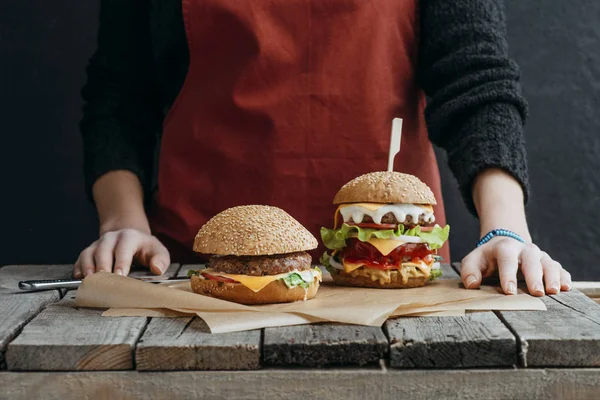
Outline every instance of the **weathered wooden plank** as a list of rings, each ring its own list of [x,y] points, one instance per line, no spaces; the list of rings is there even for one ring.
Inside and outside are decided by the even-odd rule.
[[[18,282],[23,280],[46,279],[65,279],[73,277],[72,276],[73,265],[11,265],[0,268],[0,294],[21,293],[23,292],[18,288]]]
[[[0,369],[6,368],[5,358],[5,354],[8,343],[15,337],[25,324],[38,314],[41,310],[49,304],[58,301],[60,297],[58,291],[47,291],[49,292],[33,293],[6,294],[0,295]]]
[[[431,370],[425,371],[393,370],[384,371],[364,369],[288,370],[271,369],[262,371],[216,372],[183,371],[148,374],[135,371],[94,373],[89,372],[67,373],[0,373],[1,398],[20,400],[43,398],[49,400],[64,400],[89,398],[114,399],[136,399],[141,398],[150,400],[188,398],[243,400],[275,398],[282,400],[308,399],[331,400],[437,399],[493,400],[528,399],[534,400],[575,399],[597,399],[600,388],[600,369],[552,370],[535,369],[517,370]]]
[[[396,368],[461,368],[484,367],[503,367],[515,365],[517,361],[516,355],[517,350],[515,337],[492,312],[481,312],[468,314],[462,317],[430,317],[402,318],[386,321],[384,328],[390,341],[390,366]],[[443,278],[454,279],[461,277],[450,264],[443,264]]]
[[[260,350],[261,334],[260,330],[218,334],[211,334],[206,323],[197,317],[191,318],[158,318],[152,319],[137,346],[136,353],[136,366],[137,370],[156,371],[183,370],[241,370],[256,369],[260,367]]]
[[[374,327],[334,324],[319,324],[268,328],[264,329],[263,354],[264,365],[289,365],[312,366],[339,365],[363,365],[376,362],[386,356],[388,349],[388,341],[380,327]]]
[[[493,313],[489,312],[467,314],[463,317],[433,317],[401,318],[387,321],[385,327],[390,343],[390,366],[396,368],[461,368],[484,367],[509,367],[517,364],[517,350],[515,337]]]
[[[101,317],[102,310],[73,308],[75,291],[69,291],[63,300],[49,306],[35,317],[8,346],[6,353],[6,362],[9,370],[48,370],[52,371],[69,370],[121,370],[133,368],[133,349],[147,322],[147,317]]]
[[[503,311],[497,313],[516,335],[519,342],[519,357],[522,365],[528,367],[539,367],[550,366],[554,367],[573,366],[579,367],[592,366],[600,366],[600,306],[577,290],[572,291],[542,298],[548,309],[547,311],[525,311],[513,312]]]
[[[186,264],[182,265],[178,272],[177,277],[180,278],[187,277],[187,275],[188,271],[193,270],[197,270],[205,268],[205,264]]]

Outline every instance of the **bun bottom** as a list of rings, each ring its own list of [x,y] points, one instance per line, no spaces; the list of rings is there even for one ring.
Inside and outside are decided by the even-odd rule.
[[[336,285],[358,287],[390,289],[399,289],[421,287],[427,283],[428,279],[424,277],[410,277],[406,283],[403,283],[401,276],[397,271],[393,271],[390,275],[391,282],[387,283],[380,283],[379,280],[373,280],[369,277],[359,276],[354,277],[344,271],[335,269],[330,271],[333,280]]]
[[[280,280],[272,282],[258,292],[254,292],[240,283],[229,283],[206,279],[196,276],[191,276],[191,287],[193,292],[199,294],[246,305],[258,305],[263,304],[286,303],[307,300],[315,297],[319,287],[319,281],[316,277],[314,282],[309,288],[305,289],[298,287],[292,289],[288,288],[286,284]]]

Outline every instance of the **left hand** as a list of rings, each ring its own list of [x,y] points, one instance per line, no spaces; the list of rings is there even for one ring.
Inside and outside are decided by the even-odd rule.
[[[530,295],[541,296],[545,294],[556,294],[561,291],[568,291],[571,287],[571,274],[563,269],[561,264],[551,258],[546,252],[542,251],[534,244],[520,242],[511,238],[503,237],[495,237],[487,243],[475,249],[462,260],[461,276],[464,286],[469,289],[474,289],[480,286],[482,277],[488,277],[497,272],[500,279],[501,286],[505,294],[517,294],[517,273],[520,267],[525,279]]]

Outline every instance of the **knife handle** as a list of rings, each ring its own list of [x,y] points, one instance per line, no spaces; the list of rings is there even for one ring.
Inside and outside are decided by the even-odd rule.
[[[65,289],[78,288],[82,281],[81,280],[67,279],[58,279],[54,280],[35,280],[19,281],[19,289],[27,291],[47,290],[58,289]]]

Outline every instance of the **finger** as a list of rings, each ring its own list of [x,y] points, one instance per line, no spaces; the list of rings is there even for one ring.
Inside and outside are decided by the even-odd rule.
[[[156,237],[149,236],[148,241],[143,246],[137,257],[144,265],[148,266],[151,272],[157,275],[164,274],[170,264],[170,256],[168,251]]]
[[[127,234],[122,234],[119,238],[114,251],[115,256],[114,273],[125,276],[129,274],[134,255],[135,255],[138,250],[141,243],[140,242],[139,237],[135,237]]]
[[[94,244],[84,250],[80,255],[80,266],[82,273],[83,277],[93,274],[95,270],[94,253],[96,248]]]
[[[117,234],[111,232],[105,234],[98,242],[97,248],[94,254],[94,258],[96,266],[96,272],[102,271],[111,272],[113,264],[114,256],[114,250],[117,242],[118,236]]]
[[[546,290],[548,294],[556,294],[560,292],[561,288],[561,274],[562,266],[557,262],[550,257],[546,252],[541,255],[541,263],[543,268],[544,280],[546,286]]]
[[[521,268],[530,294],[536,296],[542,296],[545,294],[543,282],[544,273],[543,273],[541,260],[541,253],[538,247],[532,244],[525,247],[521,253],[520,260],[521,258]]]
[[[567,271],[563,269],[562,268],[560,272],[561,290],[564,291],[570,291],[572,286],[571,274]]]
[[[80,255],[74,264],[73,271],[73,277],[76,279],[80,279],[84,276],[83,275],[81,267],[81,255]]]
[[[150,258],[149,267],[152,273],[159,275],[164,274],[170,264],[170,255],[167,249],[156,239],[154,239],[152,247],[152,257]]]
[[[475,249],[462,260],[461,265],[461,278],[466,289],[474,289],[480,287],[482,276],[482,271],[487,270],[487,262],[482,249]]]
[[[520,244],[512,239],[505,239],[500,241],[494,246],[493,257],[494,260],[497,265],[501,286],[506,294],[517,294],[516,276],[517,274],[520,249]]]

